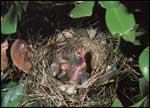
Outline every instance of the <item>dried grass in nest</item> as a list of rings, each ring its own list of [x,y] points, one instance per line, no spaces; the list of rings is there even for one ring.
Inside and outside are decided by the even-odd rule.
[[[28,77],[27,92],[31,98],[28,99],[26,103],[30,104],[37,101],[40,102],[40,106],[58,106],[56,107],[65,106],[69,107],[72,106],[106,106],[110,106],[112,102],[112,100],[115,96],[116,83],[107,84],[107,83],[109,79],[104,77],[105,73],[108,72],[110,66],[114,64],[119,63],[121,57],[112,53],[113,51],[113,45],[111,41],[109,38],[108,34],[100,34],[100,33],[95,37],[89,36],[87,29],[79,29],[75,30],[70,30],[64,31],[59,33],[55,36],[48,39],[43,39],[43,41],[33,41],[36,43],[31,43],[30,45],[30,49],[32,53],[31,59],[32,67],[33,67]],[[63,84],[63,83],[52,76],[49,71],[49,67],[50,65],[56,57],[61,56],[65,57],[70,55],[80,48],[84,47],[87,52],[86,58],[88,67],[92,66],[91,67],[91,69],[87,69],[91,74],[91,76],[86,82],[81,85],[77,85],[77,92],[76,94],[72,94],[70,95],[65,92],[60,90],[58,87]],[[104,84],[106,83],[107,85]]]

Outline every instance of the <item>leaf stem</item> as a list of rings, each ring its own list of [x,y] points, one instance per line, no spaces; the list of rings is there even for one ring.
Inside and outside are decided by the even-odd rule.
[[[120,49],[121,37],[120,37],[115,47],[114,52],[115,54],[116,52],[116,54],[120,52]]]

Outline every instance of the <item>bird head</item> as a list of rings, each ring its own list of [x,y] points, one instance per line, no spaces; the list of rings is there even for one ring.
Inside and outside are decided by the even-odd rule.
[[[50,71],[54,77],[61,73],[61,69],[60,64],[56,63],[52,63],[50,67]]]
[[[79,50],[74,53],[82,58],[84,58],[85,54],[85,49],[84,48],[80,48]]]
[[[82,84],[89,79],[90,76],[89,73],[85,72],[81,74],[78,76],[79,83]]]
[[[79,66],[81,63],[85,62],[85,57],[84,59],[85,53],[85,52],[84,48],[81,48],[73,54],[70,58],[70,63],[75,66]]]

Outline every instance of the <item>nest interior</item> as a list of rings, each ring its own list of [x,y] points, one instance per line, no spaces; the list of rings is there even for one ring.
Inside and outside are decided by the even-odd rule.
[[[95,29],[83,28],[78,29],[70,29],[62,31],[46,39],[43,39],[39,37],[35,40],[30,42],[29,48],[31,52],[30,61],[32,65],[32,69],[28,75],[27,80],[27,93],[29,97],[26,101],[26,105],[32,104],[34,107],[34,104],[41,103],[37,106],[58,106],[56,107],[65,106],[75,106],[79,107],[88,106],[111,106],[112,102],[116,97],[116,83],[112,83],[111,78],[115,75],[110,72],[114,64],[115,66],[121,60],[121,56],[119,56],[113,53],[113,47],[112,40],[108,33],[99,32]],[[81,85],[76,85],[76,93],[70,94],[67,93],[58,88],[62,86],[66,85],[60,81],[52,76],[49,71],[49,68],[54,59],[60,56],[64,57],[69,56],[80,48],[84,48],[86,52],[85,59],[86,59],[87,67],[86,71],[90,74],[90,78],[86,82]],[[71,87],[73,85],[67,85]]]

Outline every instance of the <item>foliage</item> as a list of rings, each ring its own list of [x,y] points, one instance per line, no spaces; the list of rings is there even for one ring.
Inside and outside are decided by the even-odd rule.
[[[4,34],[11,34],[16,32],[17,24],[17,18],[16,7],[13,5],[12,5],[9,11],[4,17],[1,23],[1,32]]]
[[[134,15],[131,13],[129,13],[126,7],[118,1],[99,1],[99,3],[102,7],[106,9],[106,14],[105,16],[106,24],[108,28],[112,35],[112,36],[117,37],[121,37],[125,40],[131,42],[136,45],[140,45],[139,41],[135,39],[138,35],[142,35],[137,32],[137,25],[135,21]],[[73,18],[78,18],[92,15],[92,10],[94,3],[94,1],[87,2],[85,1],[77,5],[76,5],[70,13],[70,16]]]
[[[113,36],[123,36],[124,39],[128,41],[134,42],[135,38],[135,32],[130,32],[130,28],[131,30],[135,25],[135,20],[133,14],[129,14],[127,11],[126,7],[122,4],[118,5],[117,5],[114,7],[106,10],[106,15],[105,17],[107,26],[109,30]],[[125,37],[125,39],[123,35],[127,35]]]
[[[148,107],[148,106],[147,102],[145,105],[145,102],[149,101],[148,97],[145,97],[141,99],[141,100],[134,104],[129,107]],[[147,105],[146,106],[146,104],[147,104]]]
[[[106,1],[99,1],[99,2],[103,8],[107,9],[111,9],[119,5],[120,5],[120,1],[108,1],[110,2]]]
[[[142,77],[141,79],[140,77],[140,82],[139,83],[141,96],[143,96],[143,97],[147,95],[149,92],[149,82],[148,84],[147,80],[144,80],[146,79]]]
[[[11,3],[11,6],[8,12],[8,13],[5,14],[2,21],[1,22],[1,30],[2,34],[8,34],[6,35],[16,33],[17,29],[17,22],[18,18],[21,19],[22,11],[24,10],[25,12],[28,4],[28,2],[23,2],[15,1]]]
[[[89,1],[85,2],[81,2],[81,3],[76,5],[74,9],[70,12],[70,16],[73,18],[79,18],[85,16],[91,16],[92,15],[92,11],[94,4],[94,2],[92,1]],[[86,8],[85,9],[85,7],[86,7]]]
[[[10,82],[5,89],[7,89],[7,91],[2,92],[2,96],[1,99],[2,97],[2,102],[1,106],[4,107],[16,107],[20,105],[23,100],[24,96],[23,97],[24,89],[24,85],[25,84],[21,83],[18,85],[17,86],[15,82]]]
[[[145,79],[149,82],[149,47],[148,47],[144,49],[139,58],[139,61],[140,69]]]
[[[119,99],[117,100],[116,100],[113,102],[112,107],[123,107],[123,106]]]

